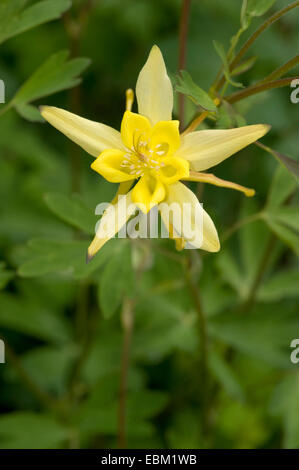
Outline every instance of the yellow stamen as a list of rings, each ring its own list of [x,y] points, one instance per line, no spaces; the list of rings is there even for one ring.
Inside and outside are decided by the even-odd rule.
[[[215,185],[219,187],[223,187],[232,189],[243,192],[247,197],[251,197],[255,195],[255,189],[247,188],[236,183],[235,183],[221,179],[212,174],[208,173],[204,173],[192,171],[190,171],[189,175],[190,176],[182,179],[189,181],[193,181],[207,183]]]

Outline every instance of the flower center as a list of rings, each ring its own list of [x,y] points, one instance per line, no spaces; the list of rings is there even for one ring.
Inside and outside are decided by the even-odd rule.
[[[125,153],[121,166],[128,171],[131,175],[135,175],[137,179],[147,173],[157,172],[166,165],[161,159],[166,156],[168,152],[169,146],[167,143],[160,143],[152,147],[150,139],[146,139],[146,134],[139,131],[141,130],[135,129],[133,137],[133,144],[131,148],[127,148],[127,153]]]

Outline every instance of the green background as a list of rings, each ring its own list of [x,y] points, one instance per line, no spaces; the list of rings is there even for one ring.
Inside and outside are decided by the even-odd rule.
[[[134,298],[134,323],[126,405],[127,446],[133,448],[282,448],[299,447],[299,365],[292,364],[290,342],[299,336],[299,275],[298,268],[299,238],[298,199],[293,178],[271,155],[252,145],[212,170],[218,176],[256,189],[256,197],[248,199],[240,193],[212,186],[192,187],[215,222],[221,241],[235,223],[252,213],[263,210],[264,218],[244,226],[224,241],[219,254],[175,252],[173,241],[157,240],[130,243],[126,240],[111,240],[89,265],[84,264],[86,249],[92,238],[95,221],[94,208],[98,203],[111,200],[117,188],[90,169],[92,158],[46,123],[29,122],[12,109],[0,117],[0,289],[0,336],[6,344],[6,364],[0,364],[0,448],[112,448],[117,447],[120,373],[123,335],[120,316],[126,298]],[[34,104],[46,104],[64,108],[90,119],[119,128],[125,106],[125,90],[133,86],[153,44],[160,45],[171,77],[178,72],[178,34],[181,0],[100,0],[90,11],[78,40],[73,37],[83,2],[75,2],[65,16],[15,36],[0,44],[0,77],[5,82],[7,103],[19,88],[48,57],[64,49],[70,49],[73,56],[90,58],[91,62],[83,73],[81,85],[37,100]],[[186,68],[198,85],[207,91],[221,64],[212,44],[215,39],[228,48],[230,39],[239,28],[241,2],[237,0],[192,0]],[[243,100],[236,108],[247,124],[266,123],[273,127],[262,143],[298,160],[298,105],[290,103],[289,86]],[[253,46],[247,56],[257,55],[256,65],[239,79],[247,86],[262,78],[296,54],[299,48],[299,10],[295,9],[266,31]],[[187,258],[192,258],[191,283],[200,297],[206,325],[207,343],[206,377],[203,392],[202,361],[196,310],[188,283]],[[243,37],[247,38],[265,18],[255,18]],[[271,7],[266,16],[290,3],[280,0]],[[187,120],[191,119],[196,107],[190,101],[187,105]],[[142,273],[136,281],[136,266],[141,266]],[[298,74],[298,67],[287,76]]]

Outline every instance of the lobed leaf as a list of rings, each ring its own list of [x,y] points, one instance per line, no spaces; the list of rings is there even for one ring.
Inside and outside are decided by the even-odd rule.
[[[214,102],[212,98],[201,88],[195,84],[192,78],[188,72],[184,70],[181,71],[181,76],[178,75],[176,78],[177,82],[175,86],[175,90],[186,95],[196,104],[201,106],[204,109],[210,111],[216,111],[217,107]]]
[[[58,18],[67,10],[71,7],[71,0],[46,0],[40,1],[30,6],[26,10],[24,8],[28,0],[1,0],[0,9],[0,44],[10,38],[39,25]]]
[[[81,80],[79,76],[86,67],[90,64],[90,60],[86,58],[77,58],[68,60],[69,54],[68,50],[63,50],[49,57],[19,89],[13,99],[12,103],[18,112],[27,119],[40,122],[41,118],[38,112],[34,107],[28,104],[33,101],[60,91],[71,88],[79,84]]]
[[[79,195],[75,195],[69,196],[63,194],[57,193],[50,193],[45,196],[45,200],[47,205],[52,212],[64,221],[73,226],[84,231],[85,232],[92,235],[95,233],[95,229],[97,218],[93,213],[89,207],[83,202]]]
[[[43,449],[60,448],[67,438],[68,438],[69,430],[63,425],[54,420],[54,418],[49,415],[23,411],[19,411],[7,414],[3,414],[0,418],[0,449]]]

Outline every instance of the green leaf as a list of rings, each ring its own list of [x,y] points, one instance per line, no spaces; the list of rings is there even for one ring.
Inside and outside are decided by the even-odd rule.
[[[99,290],[98,288],[99,301],[103,314],[104,318],[110,318],[115,312],[120,305],[125,295],[130,296],[132,293],[134,285],[134,276],[132,264],[132,255],[130,242],[126,241],[118,240],[119,242],[117,250],[113,253],[113,257],[109,261],[105,267],[100,279]]]
[[[102,323],[100,330],[96,336],[95,340],[91,346],[89,354],[82,368],[82,376],[85,382],[93,386],[98,380],[111,373],[119,370],[122,344],[122,334],[121,330],[115,328],[114,319],[113,318]]]
[[[257,219],[245,224],[240,228],[238,233],[240,249],[240,261],[235,258],[227,249],[220,253],[216,262],[221,274],[222,278],[234,288],[238,293],[241,299],[246,299],[248,296],[258,272],[263,256],[271,235],[268,228],[265,224],[263,220]],[[258,214],[258,206],[254,200],[249,198],[244,201],[242,211],[240,216],[240,220],[245,220]],[[274,264],[280,251],[280,247],[278,247],[272,251],[269,261],[269,268]]]
[[[231,397],[239,400],[244,402],[245,396],[244,391],[235,374],[233,370],[227,362],[214,350],[209,350],[208,361],[211,372],[220,383],[226,391]]]
[[[247,8],[248,0],[243,0],[242,3],[240,17],[241,27],[242,31],[244,31],[249,27],[251,20],[250,16],[248,15],[247,14]]]
[[[282,206],[277,208],[273,208],[273,209],[267,212],[267,217],[268,217],[275,222],[286,225],[294,230],[299,232],[299,206],[297,205],[294,205],[290,206]]]
[[[132,355],[138,361],[143,360],[155,363],[175,350],[179,350],[193,354],[197,347],[196,326],[196,314],[192,311],[188,311],[178,303],[173,293],[169,294],[169,298],[161,295],[154,294],[147,289],[136,304],[135,310],[136,324],[132,347]]]
[[[247,294],[247,290],[242,274],[241,270],[239,266],[233,257],[228,250],[223,250],[217,258],[216,263],[222,277],[230,286],[238,292],[241,298],[245,298]]]
[[[289,172],[282,166],[278,166],[271,184],[267,200],[266,207],[267,212],[270,208],[277,207],[284,203],[288,198],[294,191],[296,187],[296,184],[293,178],[291,178]]]
[[[167,448],[176,449],[191,449],[204,448],[205,445],[203,436],[202,436],[200,427],[198,424],[197,408],[193,408],[188,404],[182,408],[183,410],[178,409],[175,414],[174,414],[166,434],[167,440]]]
[[[286,448],[294,449],[299,447],[299,422],[298,418],[299,410],[299,399],[298,395],[299,379],[298,374],[294,373],[294,374],[287,376],[279,383],[274,392],[270,405],[270,412],[274,415],[282,416],[284,432],[283,438],[283,447]]]
[[[56,241],[44,239],[33,239],[28,243],[27,252],[27,256],[28,260],[21,265],[18,270],[19,275],[23,277],[35,277],[55,273],[59,273],[68,278],[82,279],[90,275],[104,264],[112,254],[114,244],[112,240],[103,247],[90,263],[86,264],[86,254],[89,242],[81,241]]]
[[[240,245],[241,257],[244,274],[244,283],[248,288],[250,290],[258,271],[268,243],[271,235],[267,227],[261,220],[256,220],[243,226],[239,231]],[[256,200],[247,198],[243,204],[242,218],[249,217],[258,212],[258,208]],[[274,254],[273,250],[272,254]]]
[[[57,422],[50,416],[29,412],[14,412],[9,414],[3,414],[0,418],[0,448],[5,449],[48,449],[61,447],[67,439],[69,434],[69,430]]]
[[[5,288],[9,281],[14,278],[14,272],[11,270],[9,270],[5,269],[5,264],[4,262],[0,262],[0,290]]]
[[[229,65],[224,47],[220,42],[214,40],[213,43],[214,47],[222,62],[223,66],[223,72],[227,81],[234,87],[243,88],[244,86],[242,83],[233,81],[231,78],[230,70]]]
[[[53,55],[44,62],[22,86],[15,95],[12,101],[14,106],[20,113],[31,120],[40,120],[40,117],[37,117],[37,111],[33,111],[34,107],[28,107],[28,103],[63,90],[71,88],[79,84],[81,80],[78,76],[86,69],[91,60],[84,58],[77,58],[68,60],[69,52],[64,50]]]
[[[237,314],[224,314],[218,315],[210,319],[208,327],[209,332],[213,337],[221,340],[229,345],[246,354],[256,358],[260,361],[264,361],[282,369],[289,369],[293,367],[290,358],[289,346],[290,342],[294,337],[294,332],[298,331],[299,325],[298,315],[289,311],[287,313],[280,305],[270,304],[258,305],[248,316]]]
[[[93,212],[82,200],[79,195],[75,195],[69,196],[63,194],[55,193],[50,193],[45,196],[45,200],[47,205],[53,213],[66,222],[75,227],[84,231],[89,234],[94,234],[97,220],[96,216]]]
[[[217,421],[217,435],[222,437],[222,441],[232,443],[235,449],[257,449],[264,448],[267,437],[269,432],[264,410],[248,401],[246,404],[231,400],[221,404]]]
[[[234,122],[232,114],[228,108],[227,107],[225,102],[219,107],[217,117],[217,121],[216,125],[218,129],[222,129],[234,127]]]
[[[29,104],[25,104],[19,103],[21,104],[16,105],[16,109],[21,116],[25,119],[29,121],[36,122],[44,122],[44,120],[41,115],[38,109],[35,107]]]
[[[2,0],[0,7],[0,44],[6,40],[21,33],[39,25],[58,18],[71,6],[71,0],[46,0],[38,2],[30,6],[26,9],[24,9],[27,0]]]
[[[296,181],[299,185],[299,162],[283,154],[276,151],[271,148],[259,143],[259,146],[276,158],[277,161],[286,168]]]
[[[244,73],[252,68],[255,63],[257,59],[257,56],[253,56],[246,60],[241,63],[234,68],[231,72],[231,76],[235,76]]]
[[[21,362],[24,369],[36,384],[43,389],[47,390],[48,392],[60,395],[66,391],[68,375],[70,370],[70,366],[78,354],[74,346],[68,344],[62,347],[44,346],[35,348],[26,353],[21,356]]]
[[[277,0],[247,0],[247,8],[246,13],[251,16],[253,17],[257,17],[261,16],[267,12],[272,6],[276,1]]]
[[[269,10],[276,0],[243,0],[241,12],[241,23],[243,30],[246,30],[250,25],[252,18],[261,16]]]
[[[177,91],[186,95],[197,105],[200,105],[203,109],[211,111],[216,111],[217,107],[212,99],[205,91],[195,84],[190,74],[186,71],[182,70],[181,75],[176,77],[177,83],[175,87],[176,91]]]
[[[82,433],[93,435],[97,433],[115,436],[118,432],[118,422],[117,418],[119,403],[118,393],[119,385],[119,374],[104,377],[93,389],[92,393],[75,414],[75,421],[78,425]],[[150,436],[154,432],[153,425],[148,421],[158,415],[165,407],[169,398],[165,393],[157,391],[150,391],[140,387],[137,388],[132,382],[132,375],[130,379],[126,411],[127,419],[127,432],[130,439],[131,437]]]
[[[267,223],[270,228],[277,236],[279,238],[285,243],[299,256],[299,235],[298,235],[293,231],[287,227],[277,222],[276,222],[269,217],[266,216],[265,219]]]
[[[294,268],[279,272],[273,275],[268,279],[263,282],[258,291],[257,297],[259,301],[269,302],[281,300],[290,297],[299,297],[299,272],[298,268]]]
[[[295,179],[299,185],[299,162],[294,160],[291,158],[281,153],[275,151],[274,154],[281,164],[285,166],[287,169]]]
[[[56,342],[63,342],[68,340],[70,335],[69,325],[65,319],[57,315],[50,309],[36,301],[31,300],[24,297],[19,294],[18,297],[8,293],[2,292],[0,295],[0,326],[7,328],[35,337],[39,339],[48,340]]]

